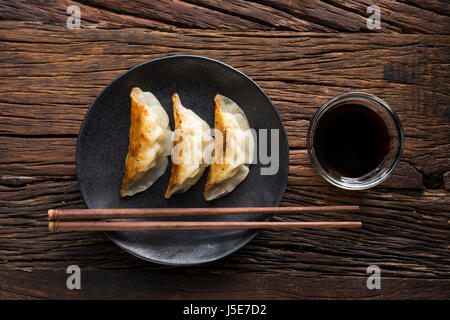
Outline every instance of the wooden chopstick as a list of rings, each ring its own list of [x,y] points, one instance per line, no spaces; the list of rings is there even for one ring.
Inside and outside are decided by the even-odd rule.
[[[359,206],[319,206],[314,207],[248,207],[226,208],[140,208],[118,209],[52,209],[48,211],[49,231],[109,231],[132,230],[170,230],[193,229],[267,229],[300,228],[361,227],[361,222],[354,221],[318,222],[278,222],[256,221],[132,221],[93,221],[91,220],[112,219],[145,218],[170,217],[206,216],[217,215],[248,214],[269,214],[313,212],[358,211]]]
[[[78,221],[74,222],[58,221],[49,221],[49,230],[53,231],[57,230],[62,231],[109,231],[132,230],[170,230],[193,229],[273,229],[296,228],[319,228],[342,227],[348,228],[361,227],[362,223],[353,221],[343,222],[253,222],[231,221],[142,221]]]
[[[246,207],[224,208],[138,208],[116,209],[50,209],[48,212],[48,221],[61,220],[87,220],[110,219],[145,218],[162,217],[176,217],[199,216],[224,215],[243,214],[274,214],[289,213],[312,212],[327,212],[346,211],[350,212],[359,211],[359,206],[307,206],[299,207]]]

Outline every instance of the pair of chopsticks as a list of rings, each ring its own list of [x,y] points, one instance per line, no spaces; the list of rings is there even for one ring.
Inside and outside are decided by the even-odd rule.
[[[316,206],[312,207],[247,207],[225,208],[144,208],[122,209],[52,209],[48,210],[49,231],[109,231],[132,230],[168,230],[191,229],[271,229],[300,228],[361,227],[362,223],[358,221],[296,222],[250,221],[136,221],[132,220],[118,221],[106,221],[102,219],[126,219],[141,218],[205,216],[251,214],[277,214],[311,212],[326,212],[347,211],[352,212],[359,211],[359,206]]]

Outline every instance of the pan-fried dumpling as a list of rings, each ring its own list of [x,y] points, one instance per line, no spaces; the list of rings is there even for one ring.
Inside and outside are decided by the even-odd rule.
[[[224,196],[232,191],[247,177],[249,170],[248,164],[253,161],[254,143],[253,136],[246,116],[239,106],[229,98],[216,94],[214,99],[215,103],[215,146],[213,162],[212,162],[204,191],[204,199],[208,201]]]
[[[144,92],[138,88],[133,88],[130,95],[131,99],[131,124],[129,134],[129,145],[124,174],[120,190],[120,197],[130,196],[143,191],[150,187],[166,170],[168,163],[168,156],[170,155],[172,147],[172,131],[170,131],[168,115],[161,105],[157,98],[151,92]]]
[[[205,159],[208,155],[207,153],[214,140],[209,125],[191,110],[184,107],[181,103],[179,96],[175,93],[172,97],[175,126],[174,148],[172,152],[172,163],[171,176],[167,190],[164,198],[169,199],[174,193],[182,193],[186,191],[197,182],[203,174],[208,163]]]

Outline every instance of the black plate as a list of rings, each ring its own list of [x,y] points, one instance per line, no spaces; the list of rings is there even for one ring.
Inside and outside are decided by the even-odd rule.
[[[120,76],[104,89],[87,112],[78,137],[76,155],[77,174],[82,195],[88,208],[174,207],[221,207],[254,206],[278,206],[284,193],[287,181],[289,152],[286,135],[278,113],[265,93],[247,76],[222,62],[198,56],[171,56],[150,61],[137,66]],[[204,201],[202,193],[207,176],[206,172],[197,184],[185,193],[173,196],[170,200],[165,200],[164,195],[170,176],[170,163],[164,175],[146,191],[124,199],[120,199],[119,192],[128,145],[128,134],[130,123],[130,90],[135,86],[155,94],[169,115],[171,128],[174,128],[171,97],[174,92],[178,93],[184,106],[192,109],[212,127],[214,118],[214,94],[219,93],[232,99],[243,109],[247,116],[251,127],[255,129],[280,129],[279,140],[280,167],[277,174],[269,176],[260,175],[261,163],[251,165],[248,177],[230,194],[220,199],[208,203]],[[109,238],[119,246],[137,256],[150,261],[167,264],[193,264],[216,260],[229,254],[243,246],[257,234],[256,230],[176,230],[172,231],[142,231],[108,232]],[[238,216],[211,217],[205,220],[267,220],[272,217],[267,215],[249,216]]]

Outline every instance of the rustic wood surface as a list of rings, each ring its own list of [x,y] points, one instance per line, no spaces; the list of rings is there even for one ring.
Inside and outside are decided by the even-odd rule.
[[[293,1],[271,0],[217,2],[212,0],[166,1],[0,1],[0,298],[17,299],[32,298],[338,298],[450,298],[450,115],[449,111],[450,31],[450,7],[448,1],[379,1],[382,21],[381,30],[371,31],[366,28],[366,1]],[[290,149],[289,181],[282,205],[361,205],[361,213],[333,214],[335,220],[362,220],[362,229],[263,231],[244,248],[219,261],[192,267],[161,266],[142,261],[120,250],[101,233],[51,233],[47,231],[47,210],[51,208],[84,208],[75,173],[75,145],[80,124],[90,104],[106,85],[123,72],[139,63],[155,58],[175,54],[194,54],[219,59],[246,73],[260,85],[276,105],[287,130]],[[352,90],[360,90],[378,95],[389,103],[401,119],[405,133],[405,151],[401,162],[391,178],[376,188],[359,192],[341,190],[327,184],[312,168],[306,150],[306,132],[311,116],[320,105],[333,96]],[[67,290],[65,269],[74,263],[82,268],[83,290]],[[82,29],[72,31],[66,27],[66,9],[72,3],[81,8]],[[382,271],[382,290],[368,290],[366,267],[378,264]],[[278,217],[280,221],[328,221],[331,214],[315,213]]]

